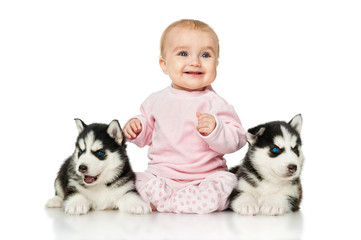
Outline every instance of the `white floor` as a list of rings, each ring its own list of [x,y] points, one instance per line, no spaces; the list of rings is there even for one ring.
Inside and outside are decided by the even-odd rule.
[[[174,214],[156,213],[146,216],[133,216],[125,214],[120,214],[114,211],[98,212],[93,212],[87,216],[79,217],[73,217],[65,216],[61,211],[55,210],[46,210],[47,219],[51,222],[51,229],[56,239],[238,239],[249,238],[280,239],[280,237],[288,239],[297,239],[301,238],[303,225],[303,219],[301,213],[289,215],[277,218],[260,217],[252,218],[241,217],[229,212],[225,212],[205,215],[185,214]]]
[[[326,212],[324,207],[320,206],[320,211],[311,208],[313,201],[305,201],[304,210],[296,213],[275,217],[260,216],[250,217],[241,216],[229,211],[202,215],[192,214],[169,214],[153,212],[149,215],[133,215],[121,213],[117,211],[95,211],[83,216],[68,216],[60,209],[47,209],[39,204],[35,204],[30,200],[28,205],[24,204],[11,211],[11,206],[4,206],[0,216],[7,221],[1,225],[0,239],[54,239],[58,240],[85,239],[138,239],[142,240],[151,239],[180,239],[184,240],[189,239],[267,239],[360,239],[359,228],[359,215],[346,210],[347,208]],[[16,198],[13,205],[20,203]],[[27,202],[23,198],[23,203]]]
[[[123,214],[116,211],[102,211],[92,212],[85,216],[67,216],[59,209],[45,209],[35,214],[37,217],[32,220],[27,218],[27,223],[19,226],[9,235],[2,239],[9,239],[10,235],[14,239],[42,237],[41,239],[142,239],[211,239],[301,239],[304,227],[304,217],[302,213],[291,214],[279,217],[245,217],[239,216],[231,212],[223,212],[211,214],[198,215],[194,214],[176,214],[154,213],[142,216],[136,215]],[[22,217],[21,221],[26,219]]]

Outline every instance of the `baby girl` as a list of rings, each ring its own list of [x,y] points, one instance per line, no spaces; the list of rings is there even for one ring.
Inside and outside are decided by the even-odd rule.
[[[161,68],[171,79],[171,86],[150,95],[141,106],[141,114],[130,120],[124,127],[124,132],[127,139],[139,147],[149,146],[148,156],[150,160],[146,171],[142,173],[137,173],[136,187],[142,198],[151,205],[153,209],[162,212],[189,213],[208,213],[216,211],[221,211],[227,208],[228,198],[237,182],[236,177],[227,171],[226,161],[222,156],[239,150],[246,142],[245,131],[233,107],[217,94],[211,87],[211,83],[215,80],[219,54],[219,42],[216,33],[205,23],[195,20],[179,20],[171,25],[163,32],[161,39],[161,56],[159,62]]]

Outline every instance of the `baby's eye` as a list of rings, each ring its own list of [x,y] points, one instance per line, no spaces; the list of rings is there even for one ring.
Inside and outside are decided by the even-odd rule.
[[[203,53],[202,56],[203,58],[207,58],[211,57],[209,53],[205,52],[207,53]]]
[[[187,52],[183,51],[182,51],[177,55],[182,56],[188,56]]]

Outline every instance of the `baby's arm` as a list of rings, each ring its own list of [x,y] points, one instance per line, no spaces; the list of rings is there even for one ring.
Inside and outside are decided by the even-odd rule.
[[[196,115],[198,119],[198,124],[196,129],[201,135],[206,136],[210,135],[216,127],[216,121],[212,114],[202,114],[198,112],[197,111]]]
[[[238,150],[246,144],[246,140],[245,131],[236,113],[231,105],[227,104],[216,110],[212,111],[212,114],[202,114],[205,115],[211,115],[213,118],[207,118],[207,123],[202,123],[208,126],[204,128],[201,133],[201,128],[198,130],[211,149],[221,154],[226,154],[234,152]],[[213,129],[213,121],[215,121]]]
[[[141,133],[142,129],[142,125],[139,119],[135,118],[133,119],[132,119],[125,125],[124,129],[124,133],[126,137],[128,140],[132,140],[134,139]]]
[[[152,115],[152,107],[154,104],[154,99],[151,95],[145,100],[141,106],[140,110],[141,114],[136,116],[127,122],[124,127],[124,135],[130,142],[135,144],[139,147],[143,147],[151,144],[154,125],[154,118]]]

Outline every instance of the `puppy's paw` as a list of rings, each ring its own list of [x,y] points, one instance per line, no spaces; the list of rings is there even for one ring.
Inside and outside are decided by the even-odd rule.
[[[232,207],[233,211],[239,214],[246,216],[252,216],[257,215],[259,211],[259,206],[258,208],[257,204],[250,202],[246,203],[239,204],[238,206],[236,206]]]
[[[245,198],[239,197],[239,198],[234,200],[231,204],[231,209],[235,212],[242,215],[249,216],[257,215],[259,211],[259,208],[255,201],[250,200]]]
[[[64,209],[66,214],[71,215],[84,215],[88,213],[90,209],[89,205],[87,203],[81,202],[76,202],[66,205]]]
[[[236,212],[239,214],[247,216],[253,216],[258,214],[259,210],[258,206],[257,205],[253,203],[248,203],[250,204],[246,204],[241,206],[240,205]]]
[[[266,204],[260,208],[260,212],[264,215],[273,216],[279,216],[284,214],[285,212],[285,208],[277,204]]]
[[[45,206],[48,208],[61,208],[63,204],[63,199],[58,196],[54,196],[54,197],[48,200]]]
[[[123,198],[120,202],[119,201],[118,207],[120,211],[129,213],[134,214],[148,214],[152,212],[152,210],[150,204],[145,203],[138,195],[134,194],[128,194],[128,196]]]
[[[85,197],[79,194],[76,194],[64,202],[64,209],[66,214],[73,215],[83,215],[88,213],[91,207],[90,203],[89,202]]]
[[[152,210],[149,204],[144,203],[146,202],[140,202],[142,203],[135,204],[135,203],[130,206],[129,207],[127,210],[128,213],[135,214],[148,214],[152,212]]]

